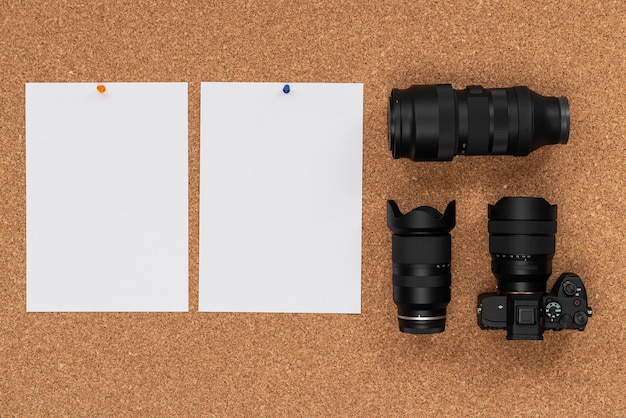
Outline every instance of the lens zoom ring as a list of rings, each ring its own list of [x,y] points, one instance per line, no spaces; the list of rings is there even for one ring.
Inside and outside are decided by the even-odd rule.
[[[450,263],[451,257],[451,239],[450,235],[434,236],[406,236],[392,235],[392,259],[394,263],[405,264],[435,264]]]
[[[491,152],[493,154],[506,154],[508,143],[509,130],[508,123],[509,118],[508,111],[508,103],[505,89],[491,89],[491,94],[493,106],[494,118],[493,144]]]
[[[534,255],[551,254],[555,252],[555,236],[531,236],[525,235],[503,236],[495,236],[491,235],[489,239],[489,251],[493,254],[530,254]]]
[[[488,229],[489,233],[493,234],[514,235],[518,234],[523,235],[547,235],[556,233],[556,221],[488,221]]]
[[[403,287],[419,288],[442,287],[451,287],[451,275],[449,271],[443,273],[435,274],[431,276],[426,276],[418,277],[414,276],[402,275],[395,273],[393,275],[392,282],[394,286]]]

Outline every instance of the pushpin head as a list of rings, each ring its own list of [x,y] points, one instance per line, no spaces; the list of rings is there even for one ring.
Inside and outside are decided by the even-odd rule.
[[[282,90],[285,94],[288,94],[290,91],[290,86],[287,84],[285,84]]]
[[[101,84],[96,87],[96,88],[99,93],[104,94],[106,91],[106,87],[103,85]]]

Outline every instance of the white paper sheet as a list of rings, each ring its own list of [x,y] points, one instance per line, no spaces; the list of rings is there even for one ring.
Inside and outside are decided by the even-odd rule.
[[[363,84],[320,84],[290,83],[290,93],[283,93],[284,83],[202,83],[201,96],[200,280],[199,311],[335,313],[360,313],[361,251],[362,128]]]
[[[96,83],[28,83],[26,87],[27,245],[27,311],[188,311],[188,117],[187,83],[103,83],[107,92],[99,94]]]

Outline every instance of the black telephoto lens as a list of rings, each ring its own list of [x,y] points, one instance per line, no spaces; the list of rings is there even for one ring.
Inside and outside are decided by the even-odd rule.
[[[526,197],[504,197],[494,205],[489,205],[488,211],[489,219],[488,227],[489,233],[489,248],[492,258],[492,270],[499,283],[498,294],[523,294],[542,293],[546,291],[546,283],[552,272],[552,261],[555,251],[555,241],[557,210],[557,205],[550,205],[544,198]]]
[[[454,90],[450,84],[434,85],[415,85],[405,90],[393,89],[391,93],[388,120],[390,149],[394,158],[406,157],[416,161],[450,161],[455,154],[475,155],[498,154],[524,156],[544,145],[561,143],[565,144],[569,138],[570,118],[569,104],[566,97],[544,97],[523,86],[504,88],[485,89],[480,86],[470,86],[463,90]]]
[[[403,215],[396,203],[390,199],[387,203],[387,223],[392,232],[393,297],[398,309],[398,318],[400,331],[413,334],[429,334],[442,332],[445,328],[446,308],[450,300],[451,275],[450,271],[451,253],[451,240],[450,231],[455,225],[455,201],[450,202],[443,214],[430,206],[421,206]]]

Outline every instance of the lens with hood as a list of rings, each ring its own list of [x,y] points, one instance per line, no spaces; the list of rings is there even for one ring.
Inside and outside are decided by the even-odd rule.
[[[451,274],[450,270],[451,254],[451,240],[450,231],[455,225],[455,201],[450,202],[443,214],[430,206],[421,206],[403,215],[396,203],[391,199],[387,204],[387,217],[388,227],[392,230],[393,297],[398,309],[398,318],[400,331],[415,334],[427,334],[443,332],[445,328],[446,308],[450,300]]]

